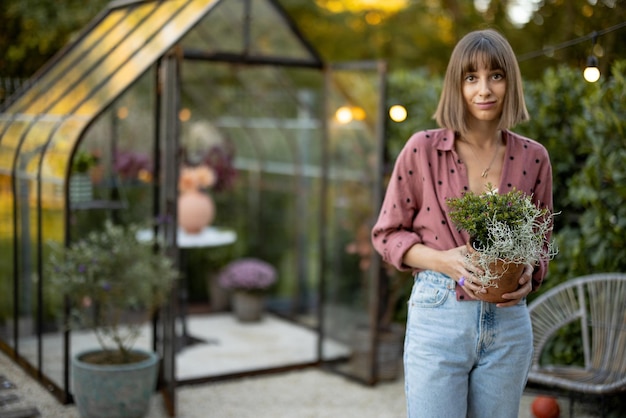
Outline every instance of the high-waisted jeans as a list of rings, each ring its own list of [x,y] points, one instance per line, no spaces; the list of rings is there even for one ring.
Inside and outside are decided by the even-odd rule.
[[[532,355],[532,333],[530,319],[525,300],[512,307],[497,308],[495,304],[478,301],[456,301],[455,281],[443,274],[431,271],[423,271],[416,276],[409,303],[404,356],[405,384],[408,418],[518,418],[520,399],[526,383]]]

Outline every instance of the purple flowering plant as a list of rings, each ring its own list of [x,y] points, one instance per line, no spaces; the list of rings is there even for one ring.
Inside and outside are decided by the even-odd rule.
[[[252,291],[265,289],[271,286],[277,280],[277,274],[276,269],[270,264],[257,258],[243,258],[232,262],[225,266],[220,272],[218,277],[218,281],[221,286],[228,289],[233,289],[248,290]]]
[[[131,350],[140,333],[141,327],[150,316],[166,299],[179,273],[170,259],[154,251],[150,242],[138,242],[137,237],[138,226],[132,225],[124,227],[107,221],[102,230],[93,231],[68,246],[52,241],[44,278],[53,292],[68,299],[71,309],[67,325],[71,329],[92,329],[103,351],[110,352],[109,361],[117,363],[131,362]]]

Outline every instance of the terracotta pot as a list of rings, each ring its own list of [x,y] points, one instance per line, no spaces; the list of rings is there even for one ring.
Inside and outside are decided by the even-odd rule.
[[[505,260],[499,260],[490,264],[489,269],[492,274],[498,277],[496,280],[496,286],[490,286],[485,288],[488,293],[480,293],[476,294],[477,298],[486,302],[497,303],[510,301],[507,299],[503,299],[501,295],[516,290],[519,286],[519,279],[526,265],[517,263],[509,262]],[[470,254],[476,253],[476,251],[469,242],[466,245]]]
[[[180,194],[178,201],[178,220],[179,226],[187,232],[191,234],[200,232],[214,220],[215,214],[215,204],[209,195],[197,190],[189,190]]]

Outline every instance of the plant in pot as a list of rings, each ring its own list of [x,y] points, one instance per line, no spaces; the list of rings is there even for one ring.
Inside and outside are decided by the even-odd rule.
[[[231,262],[219,272],[218,281],[221,286],[232,291],[232,307],[237,319],[243,322],[250,322],[259,321],[262,317],[264,305],[264,297],[267,289],[276,282],[277,276],[276,269],[270,264],[257,258],[243,258]]]
[[[459,198],[448,198],[447,203],[450,209],[449,216],[456,227],[467,232],[469,236],[467,257],[471,263],[479,267],[484,273],[477,276],[481,285],[488,292],[476,294],[481,299],[492,303],[504,302],[500,295],[515,290],[518,286],[518,280],[526,264],[535,265],[541,260],[551,259],[558,251],[555,243],[550,238],[555,214],[546,208],[541,209],[532,202],[531,197],[516,189],[502,195],[489,184],[486,193],[479,195],[469,191]]]
[[[134,345],[141,332],[141,328],[158,307],[165,301],[179,274],[170,259],[154,251],[153,246],[137,240],[138,225],[123,227],[107,221],[102,230],[92,231],[82,239],[67,246],[57,243],[52,243],[46,271],[50,287],[57,293],[65,296],[70,308],[67,325],[70,329],[81,330],[89,329],[94,332],[100,347],[92,350],[74,354],[71,367],[74,399],[81,417],[141,417],[146,414],[150,398],[155,389],[158,369],[158,357],[156,353],[135,349]]]
[[[72,161],[71,173],[69,185],[70,199],[74,202],[81,202],[93,200],[93,187],[91,178],[89,174],[90,170],[98,164],[99,159],[95,154],[82,150],[77,152]]]

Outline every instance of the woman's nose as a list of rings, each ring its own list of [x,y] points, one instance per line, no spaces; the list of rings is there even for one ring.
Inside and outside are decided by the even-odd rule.
[[[488,95],[491,93],[491,89],[490,85],[489,80],[485,79],[483,79],[479,81],[479,94],[484,95]]]

